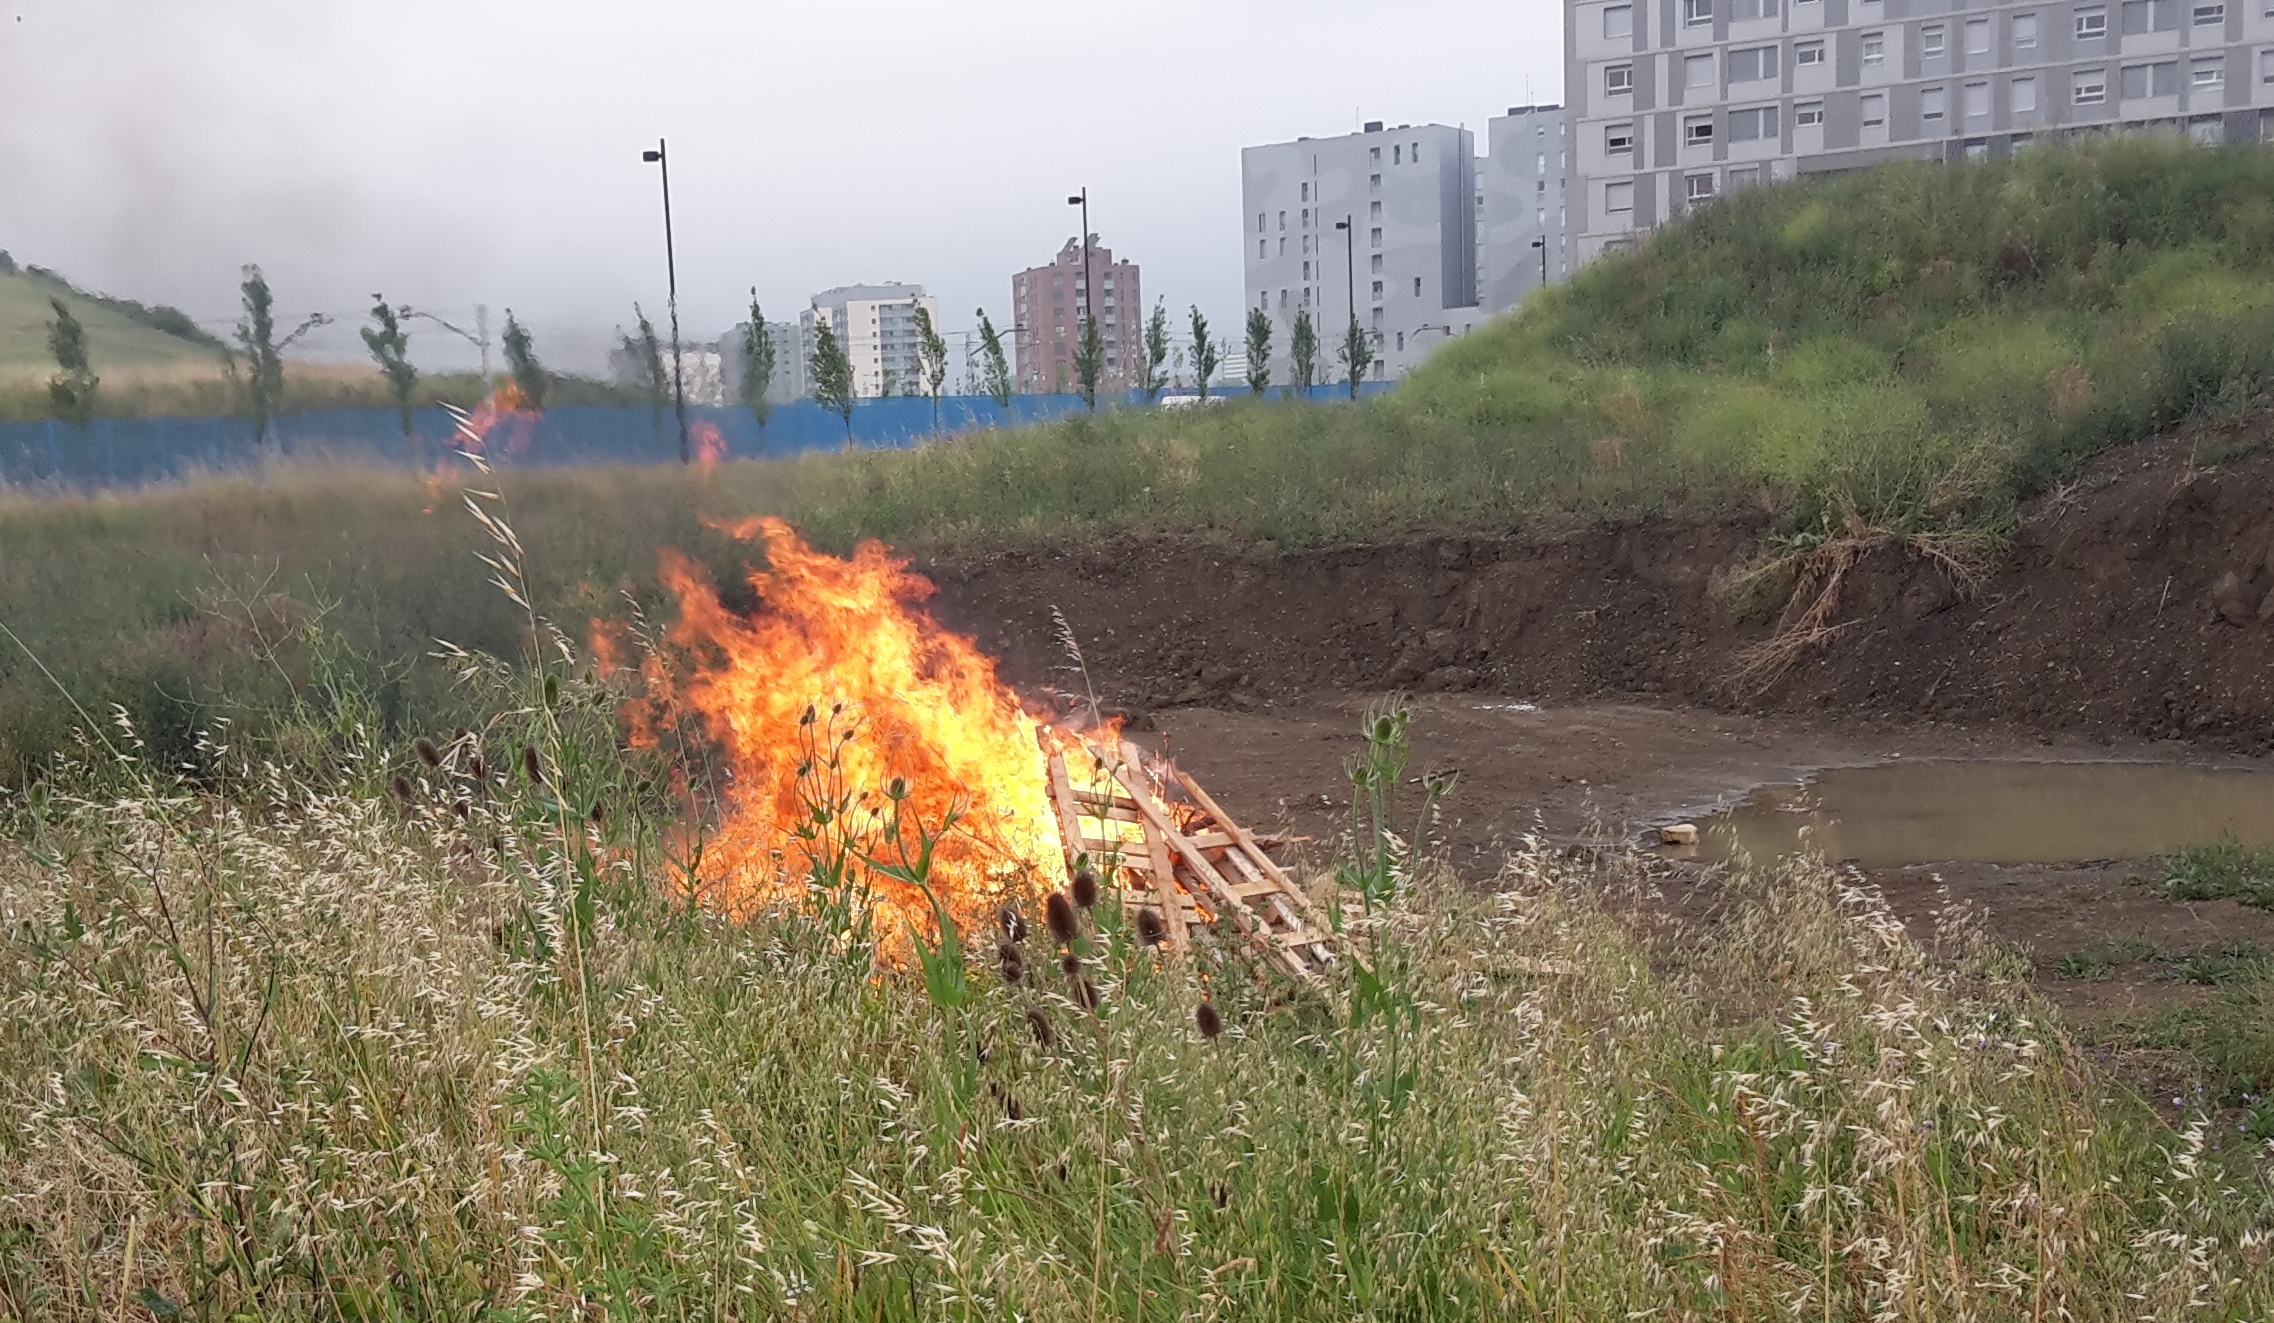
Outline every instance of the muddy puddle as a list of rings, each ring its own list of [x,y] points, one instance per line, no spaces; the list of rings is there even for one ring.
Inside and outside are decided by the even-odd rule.
[[[1699,844],[1667,853],[1715,863],[1742,853],[1758,860],[1805,851],[1875,869],[1928,863],[2043,864],[2140,859],[2215,840],[2229,832],[2253,847],[2274,847],[2274,773],[2147,764],[1919,760],[1822,772],[1804,785],[1766,786],[1729,811],[1697,819]]]

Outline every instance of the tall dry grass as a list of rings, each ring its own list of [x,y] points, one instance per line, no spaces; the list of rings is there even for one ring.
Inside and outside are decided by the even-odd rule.
[[[188,790],[146,763],[122,727],[68,785],[12,802],[0,886],[0,1318],[1203,1318],[2250,1319],[2274,1310],[2274,1190],[2096,1078],[2021,987],[1994,982],[1956,919],[1923,948],[1873,894],[1816,865],[1753,874],[1698,928],[1654,927],[1651,870],[1636,860],[1527,850],[1480,887],[1368,850],[1382,876],[1339,897],[1341,972],[1302,988],[1241,959],[1165,964],[1098,914],[1078,918],[1077,981],[1033,914],[1017,984],[980,961],[908,972],[876,968],[834,894],[736,921],[692,902],[684,823],[653,791],[659,769],[615,751],[608,693],[490,673],[499,719],[423,759],[352,721],[288,743],[214,751],[224,787]]]

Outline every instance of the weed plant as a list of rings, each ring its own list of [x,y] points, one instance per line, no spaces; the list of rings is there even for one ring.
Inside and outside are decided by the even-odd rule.
[[[2230,832],[2212,844],[2190,848],[2161,861],[2167,871],[2166,890],[2172,899],[2181,901],[2231,899],[2259,908],[2274,908],[2274,849],[2250,850]]]
[[[878,966],[856,916],[870,870],[924,885],[932,825],[863,817],[815,781],[815,829],[784,845],[806,899],[747,916],[712,907],[671,768],[617,746],[614,693],[584,681],[573,651],[525,611],[547,665],[534,675],[468,655],[462,678],[495,715],[464,733],[409,743],[388,737],[352,691],[288,739],[209,747],[197,783],[172,775],[122,720],[61,775],[11,800],[0,874],[0,1318],[698,1319],[1519,1318],[2248,1318],[2274,1308],[2264,1178],[2208,1157],[2203,1123],[2173,1129],[2097,1080],[2021,988],[1961,977],[1983,965],[1956,923],[1922,949],[1873,893],[1799,864],[1741,880],[1707,932],[1646,940],[1633,918],[1652,885],[1642,861],[1527,850],[1482,889],[1446,876],[1403,846],[1393,800],[1341,875],[1345,960],[1317,985],[1298,985],[1237,951],[1176,962],[1064,895],[980,940],[942,909],[913,969]],[[1405,764],[1392,713],[1375,713],[1357,771]]]

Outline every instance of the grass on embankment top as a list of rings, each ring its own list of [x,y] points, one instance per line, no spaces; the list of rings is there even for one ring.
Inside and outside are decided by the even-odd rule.
[[[1148,530],[1290,545],[1389,539],[1429,530],[1501,532],[1574,520],[1769,504],[1793,540],[1860,523],[1900,533],[1997,531],[2020,498],[2100,447],[2145,437],[2191,416],[2252,407],[2274,378],[2274,154],[2135,139],[2035,149],[2011,161],[1961,166],[1908,165],[1736,195],[1440,351],[1401,388],[1368,402],[1310,407],[1236,399],[1221,409],[1109,413],[928,447],[725,467],[708,480],[667,472],[525,473],[505,480],[548,613],[575,629],[626,584],[650,582],[658,545],[680,546],[730,570],[740,553],[701,528],[701,516],[780,512],[835,550],[872,535],[909,547],[981,546]],[[335,600],[346,635],[389,665],[412,667],[439,635],[470,646],[511,646],[509,615],[472,560],[475,532],[452,498],[404,477],[303,473],[261,484],[238,479],[141,497],[0,508],[0,617],[30,641],[91,708],[111,700],[177,732],[228,706],[198,598],[218,581],[259,582],[302,603]],[[18,654],[0,652],[0,771],[50,753],[74,719]],[[395,688],[406,720],[428,721],[440,680],[416,675]]]

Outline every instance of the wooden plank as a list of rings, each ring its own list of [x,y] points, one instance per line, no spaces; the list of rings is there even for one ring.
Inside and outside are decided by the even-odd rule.
[[[1156,826],[1149,822],[1145,824],[1144,839],[1157,899],[1165,918],[1179,914],[1181,893],[1176,882],[1168,845]],[[1182,954],[1187,948],[1189,936],[1186,923],[1165,921],[1166,942],[1172,953]]]
[[[1321,917],[1300,890],[1258,844],[1254,836],[1229,815],[1189,776],[1179,768],[1173,772],[1179,783],[1198,805],[1213,818],[1220,828],[1236,837],[1242,847],[1242,854],[1257,865],[1266,875],[1280,884],[1296,908],[1313,928],[1322,926]]]
[[[1201,852],[1193,848],[1168,820],[1165,811],[1140,791],[1129,768],[1125,766],[1115,773],[1172,849],[1181,857],[1189,872],[1202,883],[1202,888],[1228,912],[1243,935],[1259,942],[1267,942],[1268,924],[1249,907],[1244,900],[1232,893],[1229,885]],[[1308,969],[1297,969],[1297,973],[1307,977]]]
[[[1054,805],[1058,814],[1069,880],[1074,869],[1076,856],[1084,849],[1085,835],[1081,828],[1080,816],[1075,803],[1067,763],[1063,750],[1049,753],[1048,768]]]

